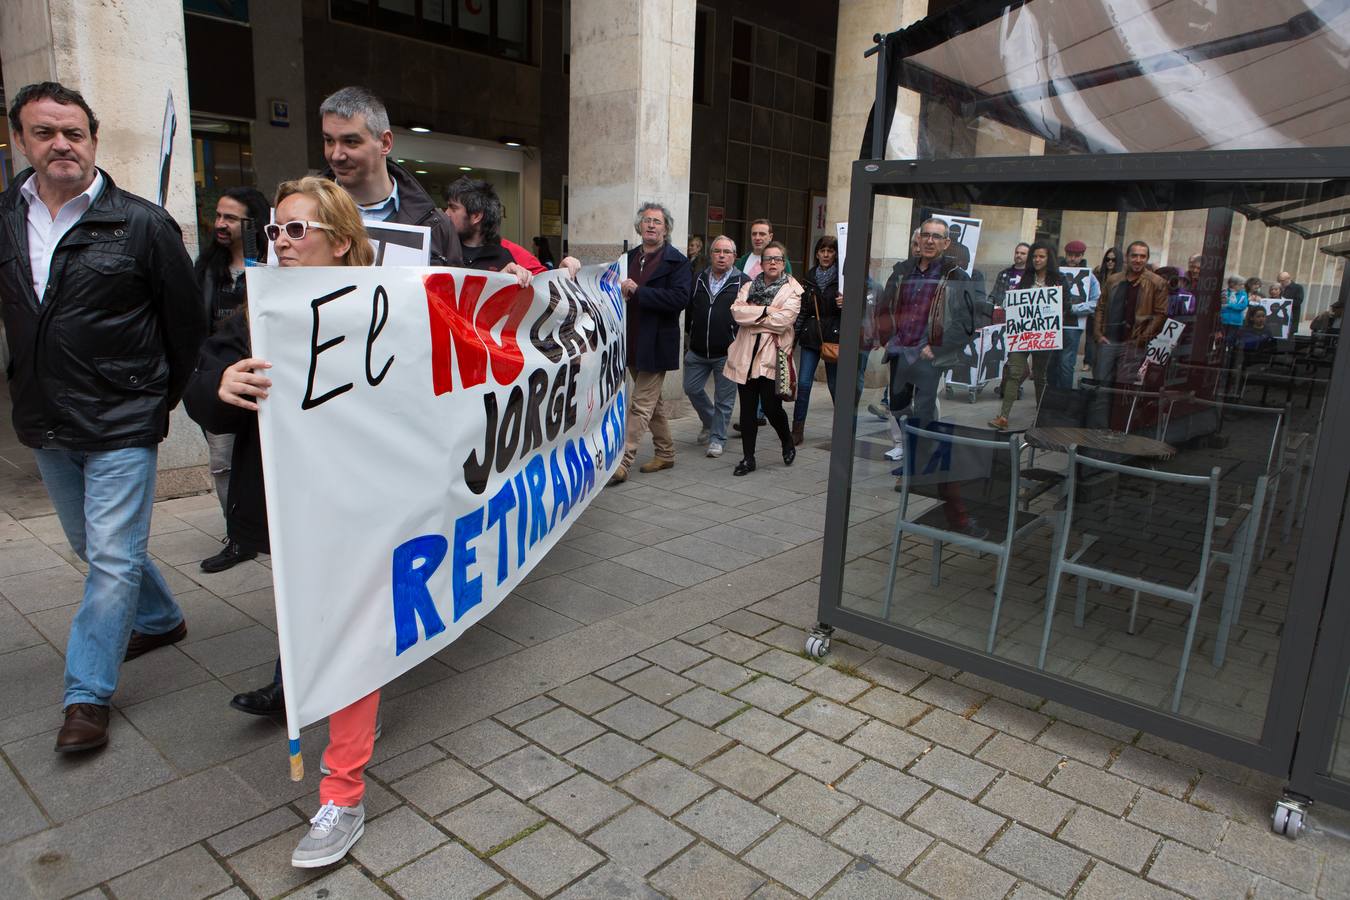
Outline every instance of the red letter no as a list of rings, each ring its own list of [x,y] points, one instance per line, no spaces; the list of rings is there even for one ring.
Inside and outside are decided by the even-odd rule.
[[[524,361],[516,336],[517,328],[528,310],[533,291],[513,286],[497,291],[478,309],[478,301],[486,281],[486,276],[467,276],[457,295],[454,275],[447,273],[438,273],[424,278],[428,307],[432,355],[432,371],[434,394],[438,396],[453,390],[452,355],[457,362],[461,389],[476,386],[486,381],[489,354],[491,355],[494,380],[500,384],[511,383],[523,369]],[[499,340],[491,332],[504,319]]]

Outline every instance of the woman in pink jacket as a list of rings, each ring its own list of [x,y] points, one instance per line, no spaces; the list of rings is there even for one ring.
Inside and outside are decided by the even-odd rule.
[[[800,310],[801,286],[786,270],[787,251],[783,244],[775,241],[764,247],[761,258],[762,271],[754,280],[743,285],[732,307],[732,315],[738,326],[737,336],[729,347],[723,374],[739,385],[740,427],[745,456],[734,468],[734,475],[743,476],[756,470],[755,452],[757,432],[756,407],[762,405],[763,413],[780,438],[785,465],[792,465],[796,453],[787,416],[776,390],[778,349],[793,353],[794,325]]]

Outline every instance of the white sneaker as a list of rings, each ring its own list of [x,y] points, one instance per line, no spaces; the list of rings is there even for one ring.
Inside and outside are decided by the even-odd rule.
[[[699,431],[697,438],[697,443],[701,445],[709,443],[711,435],[710,428],[704,427]]]
[[[723,443],[715,441],[710,441],[705,455],[710,458],[716,458],[721,456],[723,452]]]
[[[326,749],[325,752],[321,757],[319,768],[321,774],[327,776],[332,774],[331,770],[326,761]],[[378,741],[382,735],[382,716],[377,718],[373,740]]]
[[[903,445],[896,445],[884,454],[887,459],[894,461],[899,461],[903,458],[904,452]]]
[[[330,802],[325,804],[311,820],[312,827],[293,852],[291,863],[296,868],[313,868],[327,866],[340,861],[364,832],[364,803],[351,807],[339,807]]]

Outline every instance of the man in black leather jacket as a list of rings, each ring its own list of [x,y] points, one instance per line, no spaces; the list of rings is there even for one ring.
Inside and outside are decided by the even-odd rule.
[[[66,655],[64,721],[56,739],[57,752],[89,751],[107,743],[108,704],[117,685],[120,662],[185,637],[183,614],[147,551],[156,473],[157,445],[167,435],[170,410],[179,402],[207,329],[201,296],[177,223],[160,207],[118,188],[94,163],[99,122],[80,94],[57,83],[46,82],[20,88],[9,111],[11,133],[33,168],[20,174],[0,198],[0,299],[12,360],[8,371],[16,435],[34,451],[41,475],[72,549],[90,565],[82,601],[72,623]]]

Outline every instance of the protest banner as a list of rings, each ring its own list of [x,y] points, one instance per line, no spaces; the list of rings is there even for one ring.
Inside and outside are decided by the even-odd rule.
[[[352,703],[439,652],[494,609],[556,543],[605,484],[620,460],[624,443],[626,337],[618,265],[584,267],[574,281],[564,272],[548,273],[522,289],[511,276],[454,269],[404,268],[251,268],[246,271],[253,354],[269,361],[272,386],[259,414],[275,600],[294,777],[300,773],[298,730]]]
[[[1007,352],[1056,350],[1062,347],[1062,324],[1061,286],[1009,290],[1004,296],[1004,308],[1006,312],[1005,335]]]

